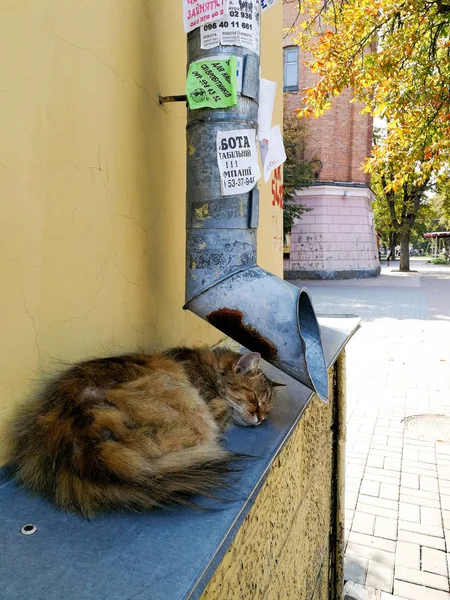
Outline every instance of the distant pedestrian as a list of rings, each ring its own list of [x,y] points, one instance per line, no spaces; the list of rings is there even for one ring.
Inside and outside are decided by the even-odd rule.
[[[391,266],[390,265],[390,261],[392,257],[392,253],[390,249],[389,249],[387,253],[386,258],[387,267]]]

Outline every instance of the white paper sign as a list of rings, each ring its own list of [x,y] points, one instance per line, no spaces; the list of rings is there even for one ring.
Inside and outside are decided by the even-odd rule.
[[[226,18],[220,21],[215,21],[201,26],[201,49],[209,49],[217,47],[220,45],[222,28],[226,25],[228,28],[228,21]]]
[[[260,147],[264,173],[264,179],[266,183],[269,179],[272,171],[285,162],[286,157],[282,135],[279,124],[272,128],[268,140],[260,141]]]
[[[228,13],[227,9],[229,0],[183,0],[183,15],[185,32],[187,33],[209,22],[225,17]]]
[[[260,0],[229,0],[228,8],[226,17],[217,21],[203,24],[201,28],[201,48],[208,49],[216,47],[220,45],[233,45],[247,48],[259,54],[260,27]]]
[[[267,139],[270,137],[272,123],[272,119],[274,106],[277,83],[264,79],[260,79],[259,105],[258,118],[258,137],[260,140]]]
[[[256,138],[256,131],[253,129],[241,129],[229,131],[219,131],[216,138],[217,148],[217,157],[221,180],[221,191],[224,196],[240,194],[248,192],[254,187],[261,175],[257,157]]]
[[[262,12],[264,12],[270,8],[275,4],[277,0],[261,0],[261,4]]]

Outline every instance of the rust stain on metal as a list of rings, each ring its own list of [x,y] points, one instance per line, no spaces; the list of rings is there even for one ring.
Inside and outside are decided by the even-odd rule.
[[[253,326],[244,324],[243,319],[243,312],[237,309],[221,308],[210,313],[206,317],[208,322],[250,350],[259,352],[263,358],[270,361],[278,359],[278,354],[277,347],[269,340],[263,336]]]

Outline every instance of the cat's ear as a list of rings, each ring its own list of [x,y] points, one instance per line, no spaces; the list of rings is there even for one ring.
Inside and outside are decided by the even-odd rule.
[[[241,356],[238,361],[234,367],[234,371],[239,374],[247,375],[251,375],[255,373],[259,367],[261,356],[259,353],[254,352],[250,352]]]

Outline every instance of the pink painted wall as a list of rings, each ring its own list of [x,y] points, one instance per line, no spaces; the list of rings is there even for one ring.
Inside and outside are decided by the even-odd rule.
[[[321,168],[314,186],[298,192],[299,201],[314,210],[306,214],[291,230],[290,258],[284,261],[285,278],[319,277],[330,278],[376,276],[379,272],[379,262],[372,208],[373,194],[370,189],[370,176],[362,168],[362,163],[371,152],[372,138],[372,118],[366,114],[361,114],[359,105],[350,102],[352,94],[348,90],[333,100],[333,107],[319,118],[304,120],[307,132],[307,141],[304,159],[318,159],[321,163]],[[298,72],[298,89],[285,92],[286,111],[300,107],[301,99],[306,89],[314,84],[317,76],[304,64],[310,57],[299,49]],[[295,28],[289,31],[293,24],[301,22],[304,17],[299,15],[298,0],[286,0],[283,4],[284,26],[288,31],[284,39],[284,46],[294,46]]]
[[[373,223],[372,194],[368,188],[329,186],[323,185],[299,191],[299,201],[313,210],[304,214],[302,218],[291,230],[290,258],[284,261],[284,270],[331,271],[340,270],[369,271],[379,268],[378,251]]]

